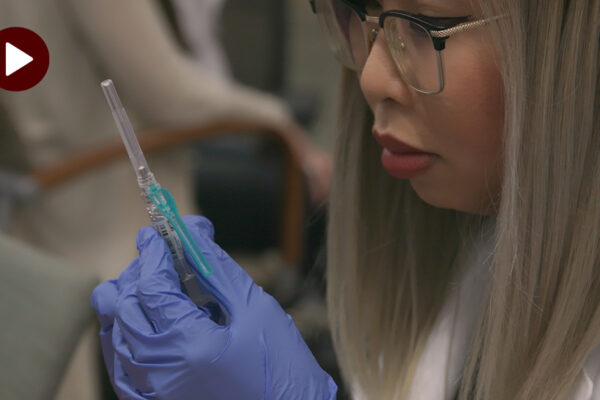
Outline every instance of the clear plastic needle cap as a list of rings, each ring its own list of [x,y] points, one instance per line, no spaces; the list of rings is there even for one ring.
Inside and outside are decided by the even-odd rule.
[[[139,180],[146,178],[150,171],[147,162],[136,137],[133,128],[124,108],[117,93],[113,82],[110,78],[101,82],[101,87],[107,100],[122,139],[135,172]]]

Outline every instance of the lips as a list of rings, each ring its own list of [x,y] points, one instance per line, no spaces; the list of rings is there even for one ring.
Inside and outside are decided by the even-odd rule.
[[[396,154],[420,153],[431,154],[422,150],[408,145],[396,139],[388,134],[383,134],[377,131],[378,130],[373,130],[372,133],[376,141],[383,147],[389,151]]]
[[[382,134],[374,129],[373,135],[378,143],[384,148],[381,157],[381,161],[383,166],[391,176],[403,179],[411,179],[426,173],[435,162],[438,156],[436,154],[425,152],[422,150],[408,145],[396,139],[388,134]]]

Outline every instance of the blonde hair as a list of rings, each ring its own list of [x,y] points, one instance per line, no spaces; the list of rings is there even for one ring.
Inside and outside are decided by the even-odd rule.
[[[497,215],[490,264],[491,274],[465,365],[459,400],[541,400],[564,399],[579,373],[589,352],[600,341],[600,110],[599,50],[600,0],[541,1],[527,0],[481,0],[484,16],[509,15],[489,26],[498,53],[504,84],[505,109],[502,194]],[[327,299],[334,346],[346,385],[359,388],[369,400],[405,399],[426,340],[448,293],[448,282],[456,269],[455,254],[470,243],[486,217],[433,207],[420,200],[408,181],[390,178],[379,164],[380,149],[370,135],[373,119],[360,90],[355,73],[344,70],[342,104],[339,120],[328,230]]]

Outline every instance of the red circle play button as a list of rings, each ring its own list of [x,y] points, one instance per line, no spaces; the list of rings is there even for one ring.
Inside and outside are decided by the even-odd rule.
[[[45,43],[41,37],[34,32],[28,29],[20,27],[10,27],[0,31],[0,88],[11,91],[21,91],[26,90],[36,85],[44,78],[49,66],[49,52]]]

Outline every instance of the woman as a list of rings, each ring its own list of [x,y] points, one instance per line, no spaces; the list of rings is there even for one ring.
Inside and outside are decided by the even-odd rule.
[[[600,119],[599,42],[600,0],[501,0],[474,2],[467,0],[394,1],[368,2],[337,0],[314,0],[313,9],[326,25],[335,51],[346,66],[340,136],[337,143],[328,235],[328,303],[335,347],[346,381],[358,399],[591,399],[600,397],[600,278],[599,259]],[[208,318],[183,301],[167,260],[164,245],[148,227],[138,237],[141,255],[118,280],[98,287],[92,299],[103,320],[103,334],[112,333],[104,342],[105,358],[113,366],[117,391],[138,389],[137,399],[149,391],[163,398],[249,399],[254,398],[332,399],[335,388],[303,348],[292,327],[284,327],[285,316],[210,239],[206,220],[188,219],[203,247],[229,277],[209,279],[218,294],[231,294],[231,327],[198,326]],[[400,141],[430,154],[406,156]],[[239,342],[263,351],[242,352]],[[195,320],[196,324],[177,323],[177,318]],[[215,353],[197,351],[213,345]],[[426,42],[436,50],[417,46]]]

